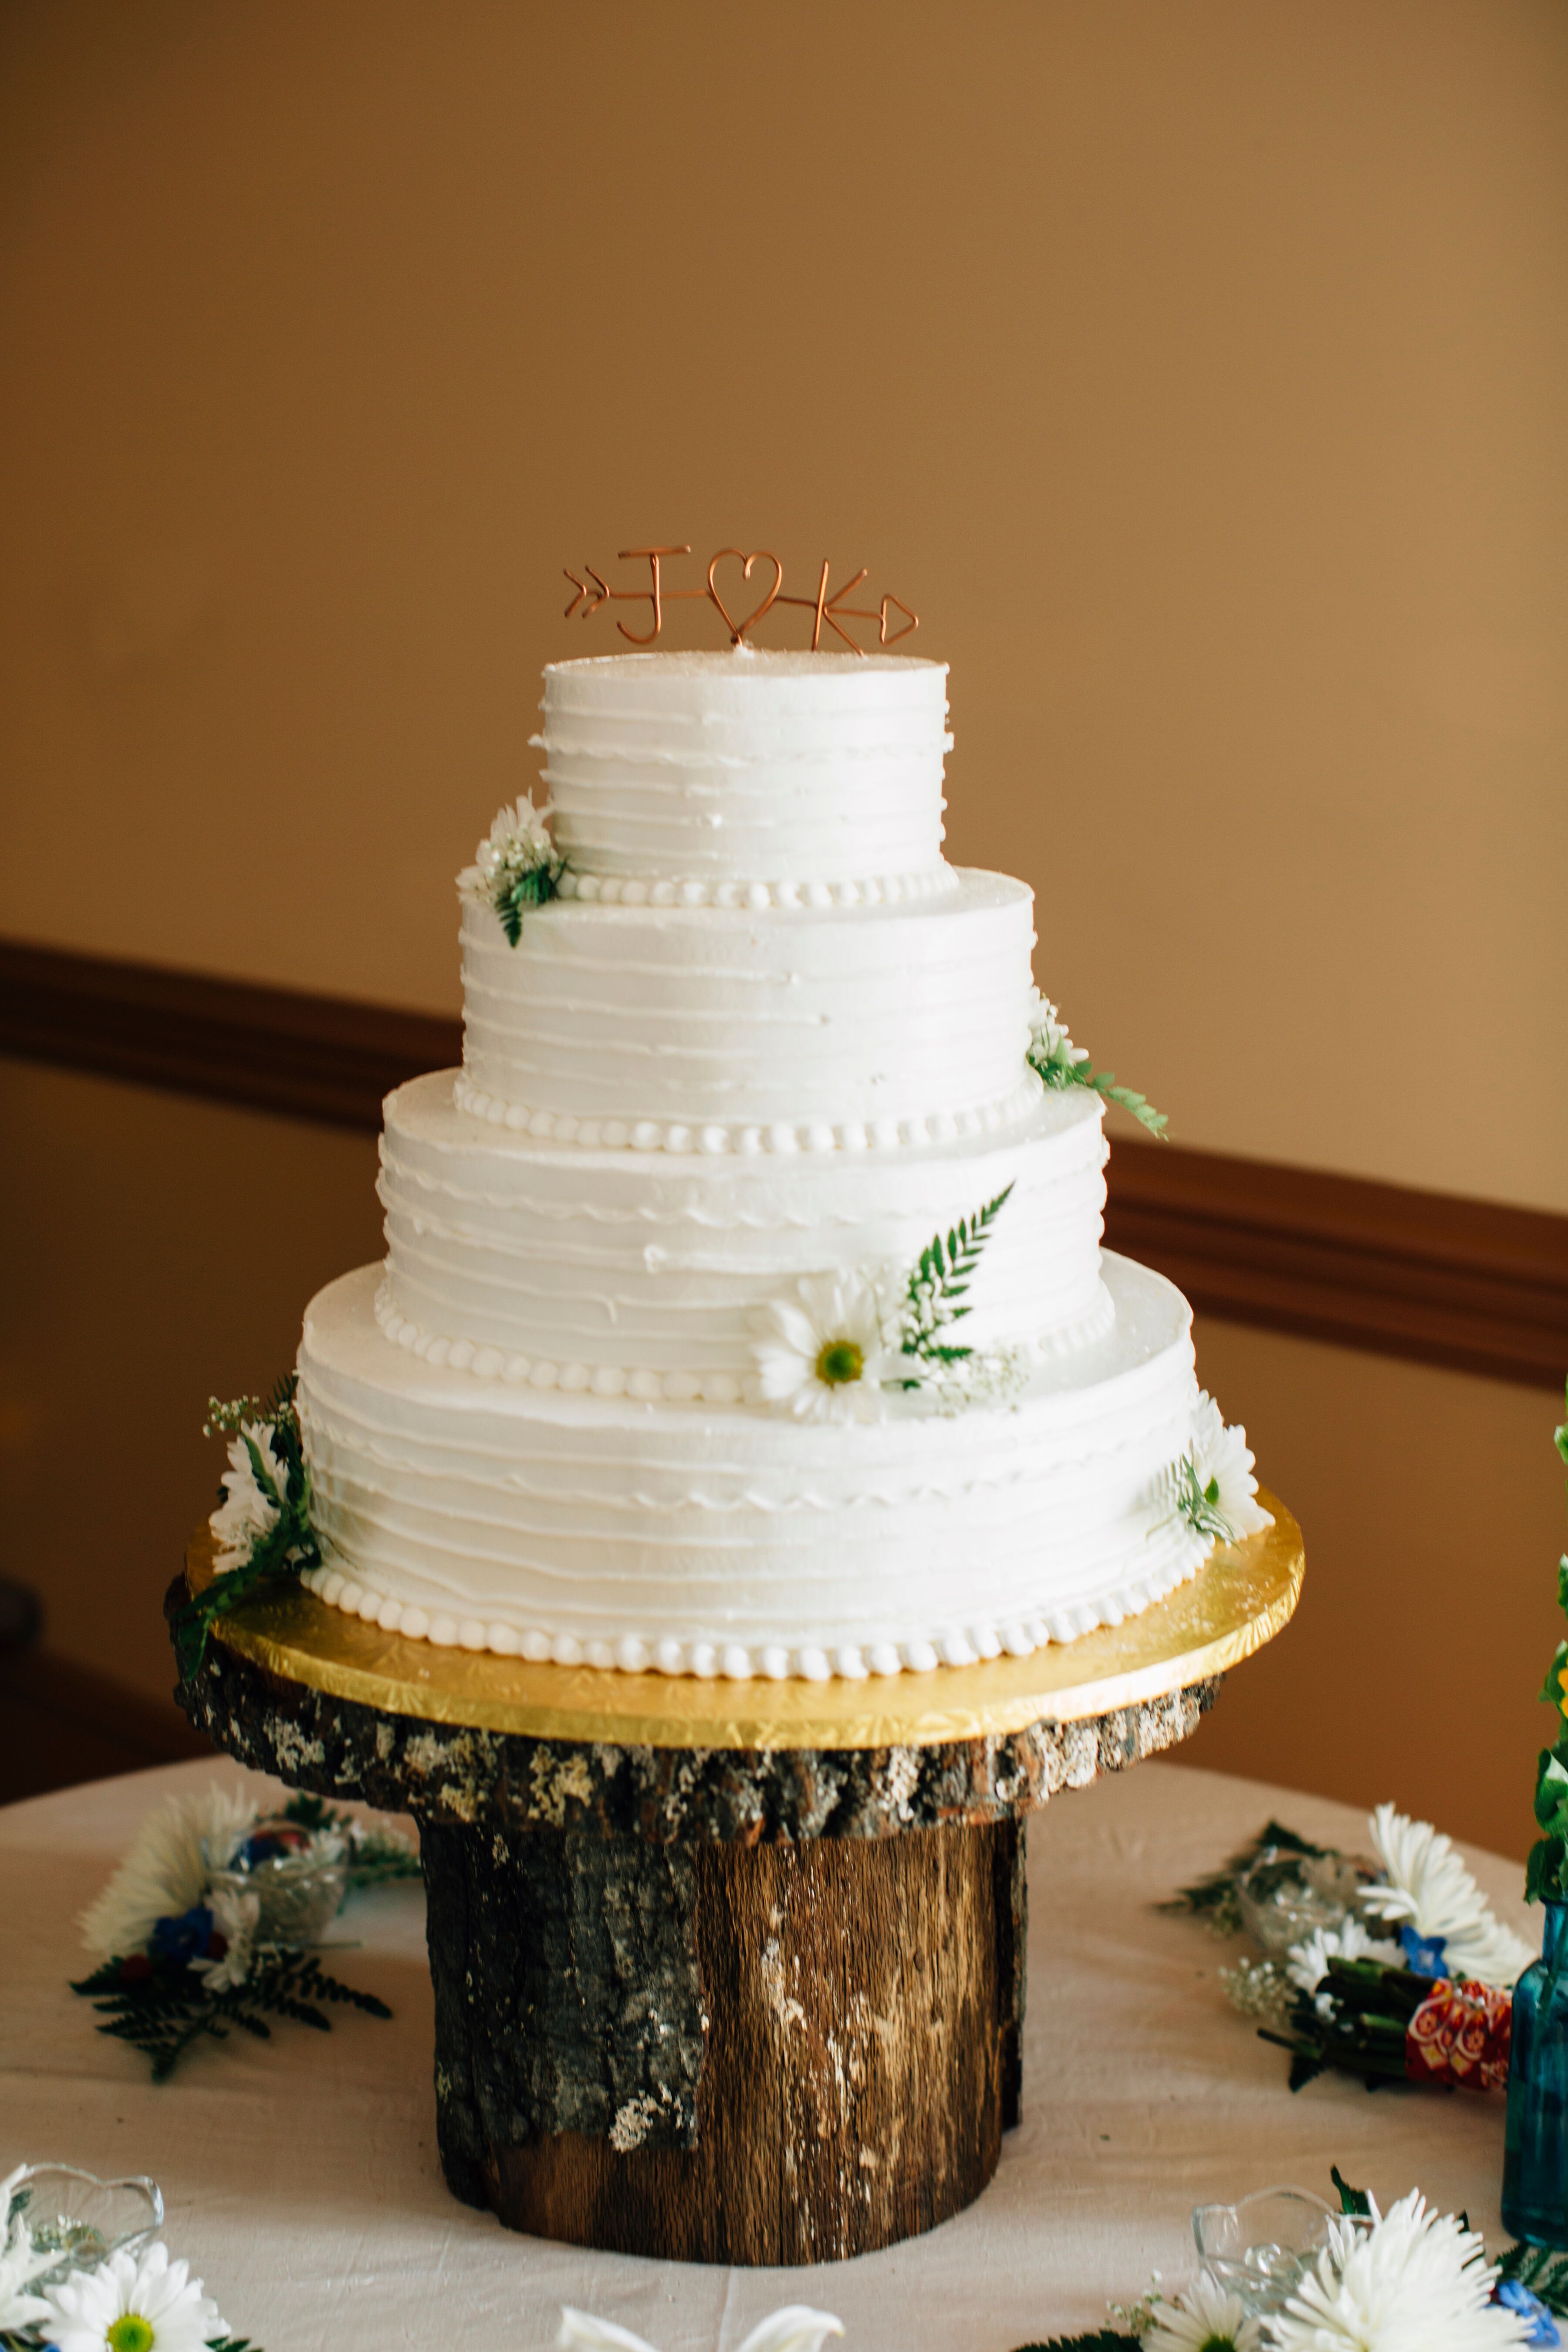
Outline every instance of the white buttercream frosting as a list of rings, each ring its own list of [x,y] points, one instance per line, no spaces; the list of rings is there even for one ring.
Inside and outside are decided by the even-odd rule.
[[[543,776],[555,805],[554,841],[579,875],[759,883],[838,882],[940,870],[946,720],[945,665],[883,656],[761,652],[744,646],[730,652],[616,656],[550,665],[544,675]]]
[[[1198,1402],[1185,1301],[1159,1276],[1108,1256],[1114,1328],[1072,1357],[1042,1362],[1018,1406],[942,1420],[900,1398],[880,1425],[803,1423],[735,1406],[698,1412],[631,1398],[482,1381],[386,1344],[374,1315],[379,1272],[370,1267],[331,1285],[309,1309],[300,1357],[300,1414],[329,1562],[312,1583],[323,1598],[407,1634],[563,1662],[742,1675],[886,1673],[1037,1648],[1147,1607],[1194,1572],[1209,1549],[1171,1509],[1164,1474],[1189,1444]]]

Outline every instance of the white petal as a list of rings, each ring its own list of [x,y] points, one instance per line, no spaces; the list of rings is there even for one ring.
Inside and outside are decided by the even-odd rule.
[[[605,2321],[569,2306],[563,2306],[561,2326],[556,2338],[557,2352],[654,2352],[654,2348],[644,2338],[611,2322]]]
[[[843,2324],[835,2316],[803,2305],[783,2307],[750,2332],[737,2352],[816,2352],[828,2336],[843,2336]]]

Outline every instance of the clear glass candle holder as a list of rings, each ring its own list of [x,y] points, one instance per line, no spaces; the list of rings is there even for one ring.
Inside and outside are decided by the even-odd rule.
[[[1331,2226],[1346,2219],[1313,2193],[1281,2186],[1256,2192],[1231,2204],[1207,2204],[1193,2210],[1193,2232],[1201,2264],[1216,2284],[1237,2294],[1249,2314],[1261,2317],[1279,2313],[1333,2240]],[[1348,2217],[1352,2231],[1371,2226],[1363,2217]]]
[[[37,2251],[57,2252],[58,2260],[34,2285],[58,2283],[73,2270],[92,2267],[117,2251],[135,2252],[155,2235],[163,2220],[163,2200],[157,2183],[145,2176],[105,2181],[77,2168],[58,2164],[26,2168],[11,2186],[11,2211],[21,2210]]]
[[[259,1822],[226,1871],[213,1873],[213,1885],[234,1892],[255,1894],[260,1901],[258,1940],[306,1948],[321,1941],[342,1906],[347,1888],[347,1866],[342,1839],[334,1833],[309,1834],[286,1821]]]

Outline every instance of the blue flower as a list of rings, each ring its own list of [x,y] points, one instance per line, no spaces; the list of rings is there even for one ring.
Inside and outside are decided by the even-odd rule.
[[[1420,1976],[1434,1979],[1446,1979],[1450,1973],[1445,1956],[1447,1937],[1441,1935],[1422,1937],[1407,1922],[1400,1924],[1398,1933],[1410,1971]]]
[[[1533,2292],[1518,2281],[1510,2279],[1500,2282],[1493,2291],[1492,2300],[1531,2322],[1531,2332],[1524,2340],[1531,2347],[1554,2347],[1562,2345],[1561,2333],[1546,2305]]]
[[[200,1904],[180,1916],[163,1916],[153,1924],[150,1949],[157,1956],[184,1967],[205,1955],[213,1929],[213,1914],[209,1907]]]

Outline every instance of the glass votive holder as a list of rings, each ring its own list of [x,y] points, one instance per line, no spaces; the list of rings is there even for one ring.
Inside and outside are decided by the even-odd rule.
[[[1261,2316],[1279,2314],[1334,2238],[1330,2224],[1347,2222],[1353,2231],[1371,2226],[1367,2217],[1344,2217],[1313,2193],[1281,2186],[1256,2192],[1229,2204],[1208,2204],[1193,2209],[1192,2228],[1202,2268],[1220,2285],[1237,2294],[1250,2315]]]
[[[72,2167],[49,2164],[26,2168],[11,2185],[10,2212],[20,2211],[37,2251],[57,2253],[59,2259],[33,2283],[35,2286],[62,2281],[73,2270],[91,2267],[119,2250],[135,2253],[156,2233],[163,2220],[163,2200],[157,2183],[147,2177],[133,2177],[106,2182]],[[0,2233],[8,2217],[0,2213]]]

